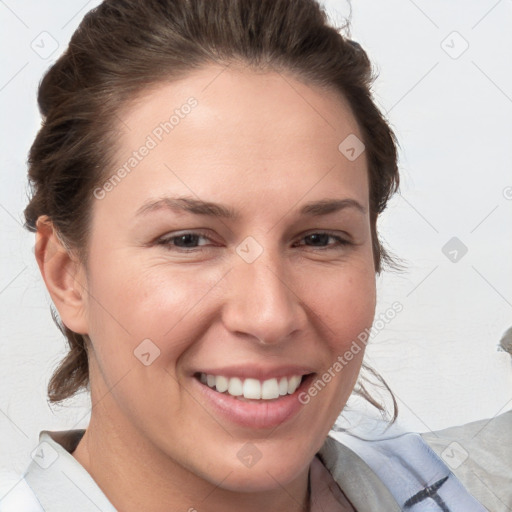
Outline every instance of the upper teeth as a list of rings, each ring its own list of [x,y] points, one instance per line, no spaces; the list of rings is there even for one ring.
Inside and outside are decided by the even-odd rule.
[[[236,377],[229,378],[221,375],[215,375],[200,373],[200,381],[205,384],[221,393],[226,392],[233,396],[242,396],[247,399],[264,399],[268,400],[277,398],[284,395],[294,393],[300,384],[303,375],[296,375],[289,377],[273,378],[262,381],[252,378],[243,379]]]

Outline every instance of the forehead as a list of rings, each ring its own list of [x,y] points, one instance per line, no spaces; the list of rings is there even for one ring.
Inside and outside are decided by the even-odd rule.
[[[206,200],[213,200],[228,193],[233,200],[247,201],[247,196],[271,190],[279,191],[281,200],[298,201],[308,188],[320,195],[341,193],[356,196],[361,203],[367,202],[368,187],[365,154],[351,162],[338,148],[347,137],[362,139],[359,128],[347,102],[339,93],[304,84],[290,75],[273,71],[257,72],[247,69],[212,65],[201,69],[179,81],[158,84],[141,95],[119,114],[119,136],[115,160],[117,168],[124,164],[130,174],[122,184],[125,194],[156,195],[173,191],[196,195]],[[150,147],[135,163],[133,154],[144,146]],[[310,193],[307,199],[314,199]]]

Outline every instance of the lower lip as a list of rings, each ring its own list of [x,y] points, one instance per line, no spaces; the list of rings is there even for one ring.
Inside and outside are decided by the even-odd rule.
[[[219,415],[231,422],[241,426],[256,429],[272,428],[292,419],[301,409],[303,405],[299,400],[298,396],[303,390],[307,388],[314,375],[310,373],[301,383],[297,389],[293,394],[285,395],[273,400],[263,400],[243,401],[225,393],[220,393],[200,382],[196,377],[192,377],[193,381],[207,401],[207,404]]]

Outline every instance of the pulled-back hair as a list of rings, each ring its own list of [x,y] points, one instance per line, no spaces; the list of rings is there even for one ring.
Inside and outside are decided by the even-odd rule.
[[[35,232],[38,216],[47,215],[63,242],[76,253],[83,262],[87,262],[87,244],[94,189],[106,179],[115,153],[120,109],[151,86],[180,79],[209,64],[228,65],[239,62],[261,72],[274,71],[286,73],[305,83],[337,91],[348,101],[362,134],[368,166],[370,217],[375,271],[380,274],[383,263],[393,264],[393,260],[381,244],[377,232],[377,218],[398,186],[397,152],[393,133],[372,99],[371,86],[374,79],[369,59],[363,49],[330,24],[322,7],[314,0],[106,0],[86,15],[73,36],[66,51],[46,73],[39,87],[38,104],[44,121],[29,152],[29,177],[33,195],[25,211],[26,227]],[[55,318],[68,341],[70,350],[51,378],[48,389],[50,401],[57,402],[66,399],[88,384],[87,337],[72,331]],[[363,385],[356,390],[371,400]]]

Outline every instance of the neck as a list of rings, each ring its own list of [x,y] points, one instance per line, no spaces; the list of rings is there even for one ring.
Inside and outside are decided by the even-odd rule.
[[[125,512],[148,510],[155,512],[174,510],[209,512],[229,512],[233,511],[256,512],[263,510],[271,512],[305,512],[309,510],[308,482],[309,468],[305,469],[294,481],[284,487],[276,482],[276,488],[260,492],[237,492],[224,488],[223,483],[229,482],[229,475],[218,475],[215,482],[209,481],[179,464],[160,450],[119,414],[115,413],[115,404],[107,398],[92,402],[98,404],[94,407],[89,426],[73,454],[75,458],[89,473],[116,509]]]

